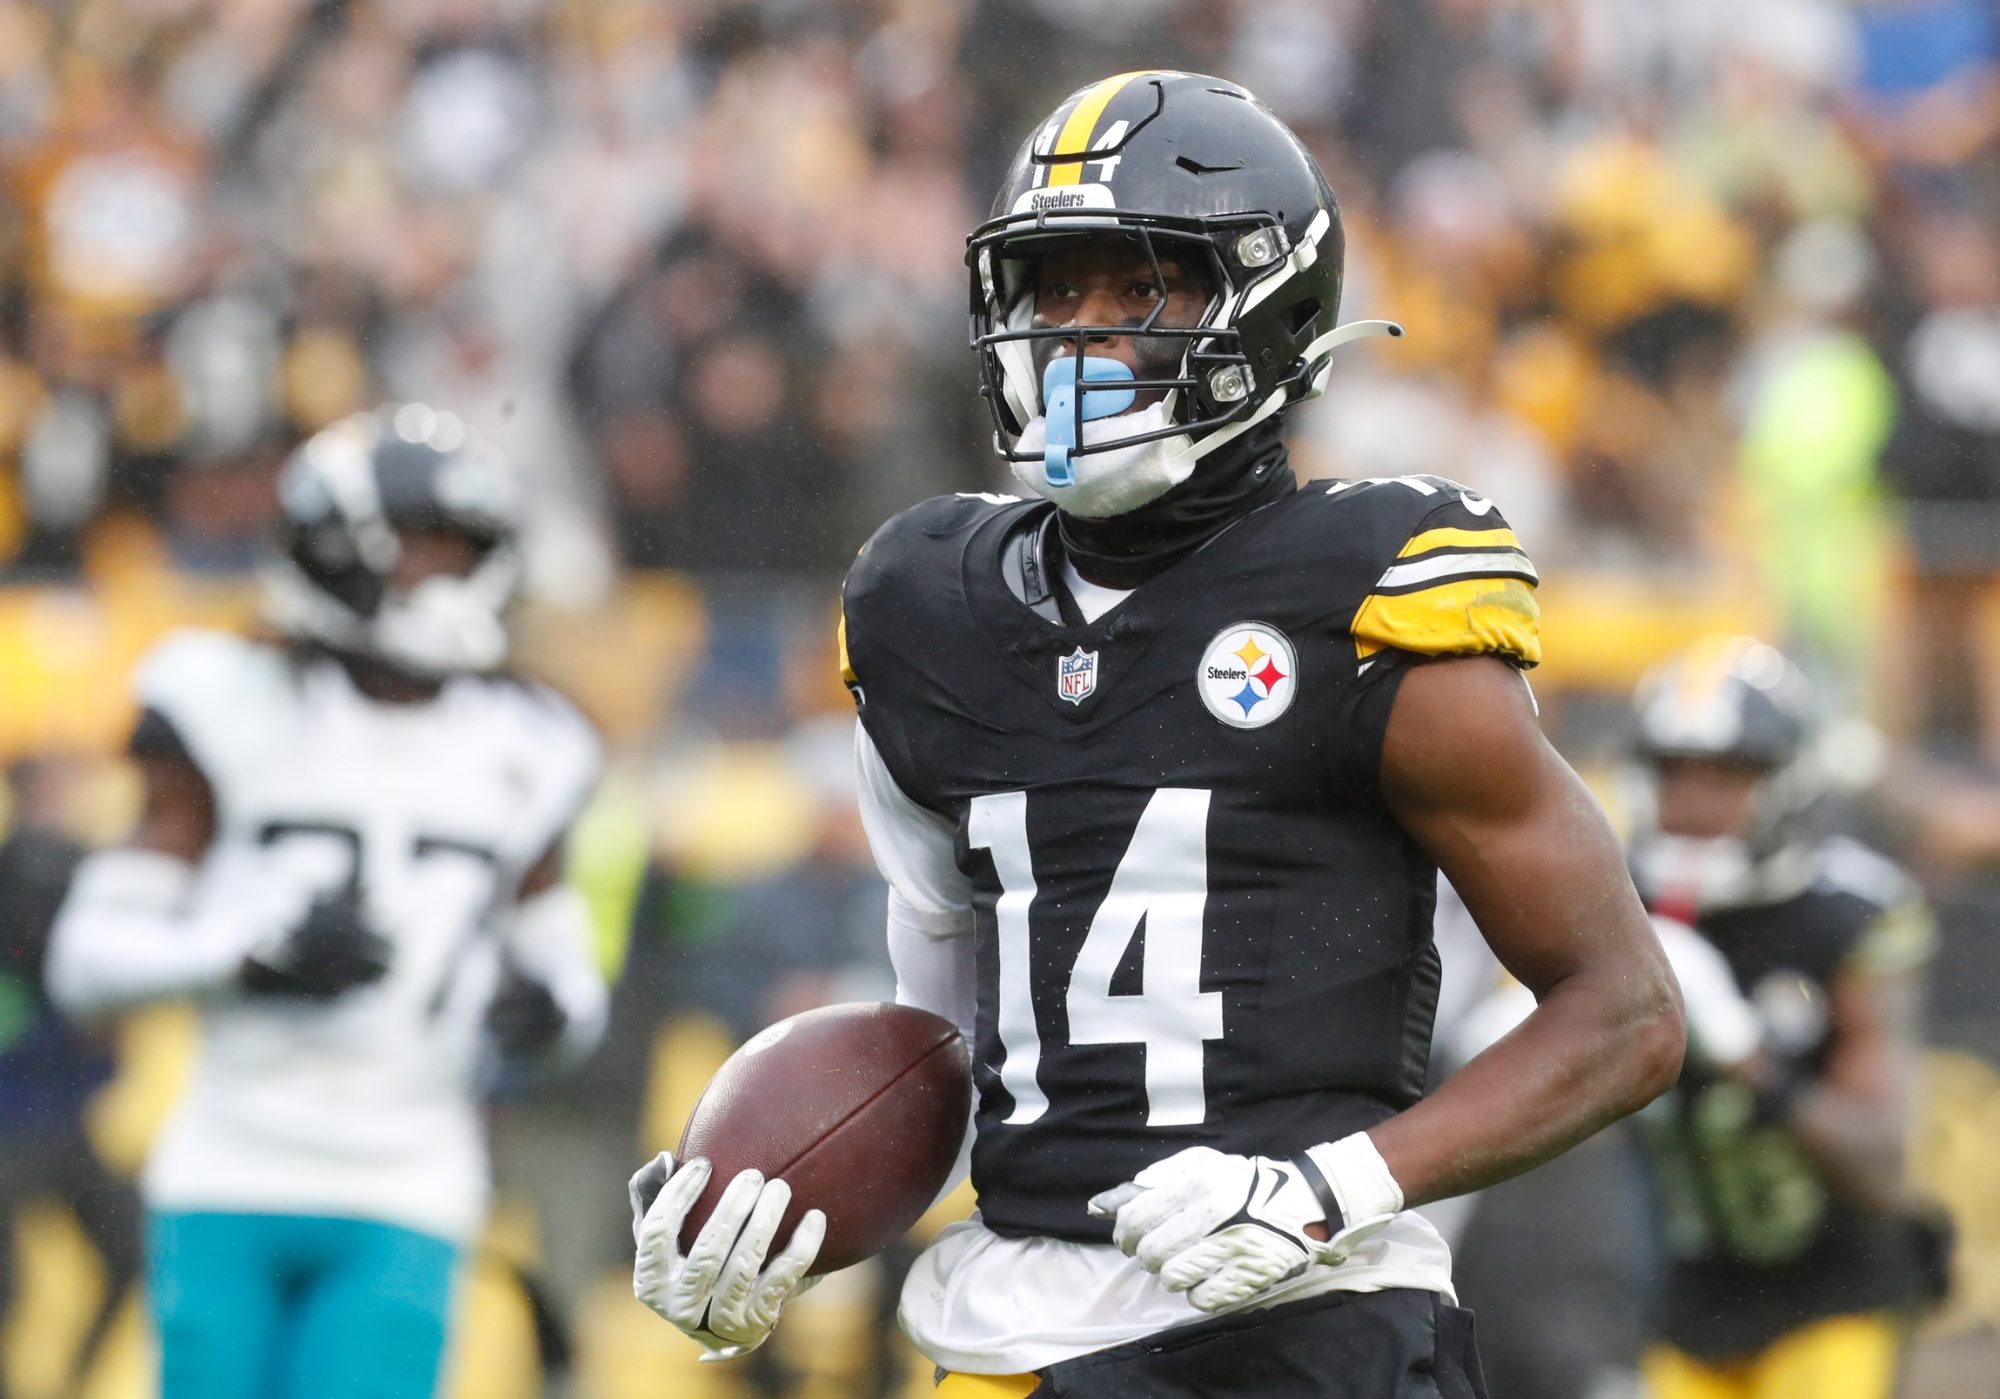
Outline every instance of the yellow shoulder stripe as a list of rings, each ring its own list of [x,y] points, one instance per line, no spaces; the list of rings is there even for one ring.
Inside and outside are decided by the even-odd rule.
[[[951,1372],[942,1372],[934,1390],[939,1399],[1025,1399],[1039,1387],[1041,1378],[1037,1373],[999,1376]]]
[[[1870,925],[1847,955],[1844,968],[1866,975],[1891,976],[1915,971],[1929,961],[1935,953],[1937,938],[1935,924],[1922,903],[1911,902],[1886,911]]]
[[[1156,70],[1135,70],[1103,79],[1084,91],[1066,119],[1050,154],[1056,156],[1073,155],[1078,157],[1077,161],[1053,164],[1048,178],[1051,186],[1080,184],[1083,167],[1082,157],[1089,151],[1096,125],[1107,107],[1120,91],[1134,79]]]
[[[1496,654],[1526,667],[1540,663],[1539,607],[1531,587],[1519,579],[1482,577],[1451,581],[1410,593],[1368,596],[1351,625],[1358,656],[1364,659],[1386,647],[1432,656]]]
[[[1437,528],[1412,536],[1399,552],[1398,557],[1408,557],[1448,546],[1464,548],[1519,548],[1519,542],[1512,529],[1471,530],[1459,528]]]
[[[839,618],[837,630],[838,660],[841,680],[845,684],[852,685],[858,683],[858,678],[852,667],[849,655],[847,640],[847,632],[843,608]]]

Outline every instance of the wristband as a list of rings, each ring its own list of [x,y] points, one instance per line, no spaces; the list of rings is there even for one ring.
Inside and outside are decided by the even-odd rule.
[[[1344,1228],[1396,1214],[1403,1209],[1403,1193],[1369,1135],[1362,1131],[1337,1140],[1311,1147],[1303,1154],[1318,1170],[1334,1198]]]
[[[1310,1189],[1321,1208],[1329,1238],[1339,1235],[1345,1224],[1345,1214],[1326,1177],[1309,1153],[1302,1151],[1288,1158]]]

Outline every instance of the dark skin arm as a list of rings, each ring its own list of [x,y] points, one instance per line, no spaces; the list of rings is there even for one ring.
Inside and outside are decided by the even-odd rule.
[[[144,794],[141,815],[126,843],[133,848],[163,853],[194,865],[203,859],[215,835],[216,817],[214,794],[206,777],[186,758],[156,755],[138,759]]]
[[[525,901],[555,887],[562,880],[566,835],[557,838],[523,877],[517,896],[517,901]]]
[[[1834,984],[1830,996],[1832,1050],[1823,1073],[1798,1101],[1787,1124],[1796,1143],[1830,1189],[1853,1203],[1878,1212],[1890,1212],[1904,1203],[1904,1162],[1909,1106],[1917,1069],[1917,1022],[1920,997],[1917,978],[1906,974],[1886,976],[1851,971]],[[1751,1067],[1750,1075],[1770,1074],[1769,1066]]]
[[[1644,1105],[1672,1084],[1679,1072],[1686,1037],[1677,984],[1628,876],[1621,850],[1594,796],[1544,739],[1521,675],[1499,659],[1467,658],[1420,664],[1404,678],[1391,712],[1381,765],[1381,786],[1394,817],[1450,878],[1499,960],[1538,1000],[1534,1014],[1445,1082],[1435,1094],[1368,1132],[1412,1206],[1486,1187],[1538,1165]]]

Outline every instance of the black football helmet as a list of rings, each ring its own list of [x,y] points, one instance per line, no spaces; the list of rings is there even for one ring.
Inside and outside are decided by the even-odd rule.
[[[497,668],[507,653],[504,617],[520,586],[516,482],[497,454],[471,438],[460,419],[414,402],[350,416],[315,435],[296,451],[281,472],[279,489],[282,518],[278,555],[266,574],[267,614],[282,632],[428,679]],[[416,532],[445,532],[472,543],[477,562],[465,576],[434,576],[402,591],[391,582],[407,536]]]
[[[989,219],[968,238],[973,346],[982,359],[984,394],[994,415],[996,450],[1012,463],[1042,461],[1052,484],[1063,485],[1068,457],[1179,437],[1185,465],[1323,389],[1331,349],[1348,338],[1402,332],[1394,323],[1375,321],[1336,327],[1345,246],[1340,212],[1313,157],[1285,125],[1241,86],[1211,77],[1173,71],[1139,71],[1106,78],[1072,94],[1026,139],[1002,184]],[[1213,294],[1199,323],[1188,328],[1158,325],[1164,298],[1143,321],[1121,326],[1034,327],[1035,262],[1057,239],[1129,239],[1158,270],[1163,252],[1202,272]],[[1052,392],[1039,372],[1049,353],[1039,342],[1068,339],[1081,366],[1088,338],[1108,334],[1168,342],[1173,348],[1158,373],[1093,388],[1086,369],[1083,384]],[[1084,423],[1123,412],[1140,389],[1162,391],[1167,405],[1165,424],[1119,436],[1086,436]],[[1062,450],[1021,444],[1024,431],[1050,413],[1073,415],[1067,428],[1046,422],[1045,441],[1067,444]]]
[[[1696,910],[1759,903],[1794,892],[1810,874],[1814,842],[1813,813],[1830,786],[1820,749],[1820,715],[1812,685],[1800,669],[1774,648],[1751,637],[1711,637],[1646,675],[1635,692],[1628,792],[1631,855],[1635,878],[1648,897],[1671,896],[1696,904]],[[1659,828],[1658,795],[1661,765],[1676,759],[1702,759],[1733,763],[1762,774],[1756,809],[1745,831],[1709,840],[1672,836]]]

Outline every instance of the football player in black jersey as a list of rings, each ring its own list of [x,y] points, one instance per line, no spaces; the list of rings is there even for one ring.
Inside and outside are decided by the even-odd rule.
[[[1918,1048],[1915,1029],[1920,973],[1932,943],[1929,921],[1911,881],[1882,857],[1848,840],[1817,837],[1809,817],[1824,788],[1811,690],[1801,673],[1773,648],[1742,637],[1709,639],[1647,679],[1638,693],[1632,868],[1650,907],[1694,929],[1664,932],[1687,1001],[1689,1059],[1679,1087],[1642,1117],[1659,1168],[1671,1256],[1657,1347],[1645,1363],[1657,1399],[1885,1399],[1892,1391],[1904,1314],[1923,1292],[1929,1237],[1904,1211],[1903,1146]]]
[[[1294,135],[1241,87],[1197,74],[1139,71],[1101,80],[1071,96],[1028,138],[968,251],[974,333],[1000,449],[1029,496],[932,499],[892,519],[863,549],[843,589],[843,668],[858,708],[863,814],[891,892],[888,931],[903,1000],[951,1016],[974,1043],[978,1104],[970,1167],[981,1208],[926,1251],[902,1292],[902,1323],[954,1395],[1470,1395],[1479,1391],[1468,1316],[1452,1305],[1448,1251],[1412,1206],[1475,1188],[1544,1160],[1656,1096],[1678,1071],[1684,1034],[1672,977],[1598,805],[1542,738],[1522,671],[1539,660],[1534,569],[1492,502],[1440,477],[1298,485],[1282,445],[1284,413],[1322,388],[1336,345],[1387,324],[1337,325],[1343,228],[1320,171]],[[811,1229],[767,1259],[786,1187],[740,1175],[685,1257],[675,1235],[709,1168],[661,1157],[635,1179],[638,1294],[719,1357],[760,1344],[811,1259]],[[1447,870],[1502,960],[1540,999],[1530,1019],[1428,1099],[1421,1094],[1439,972],[1430,923],[1438,868]]]

